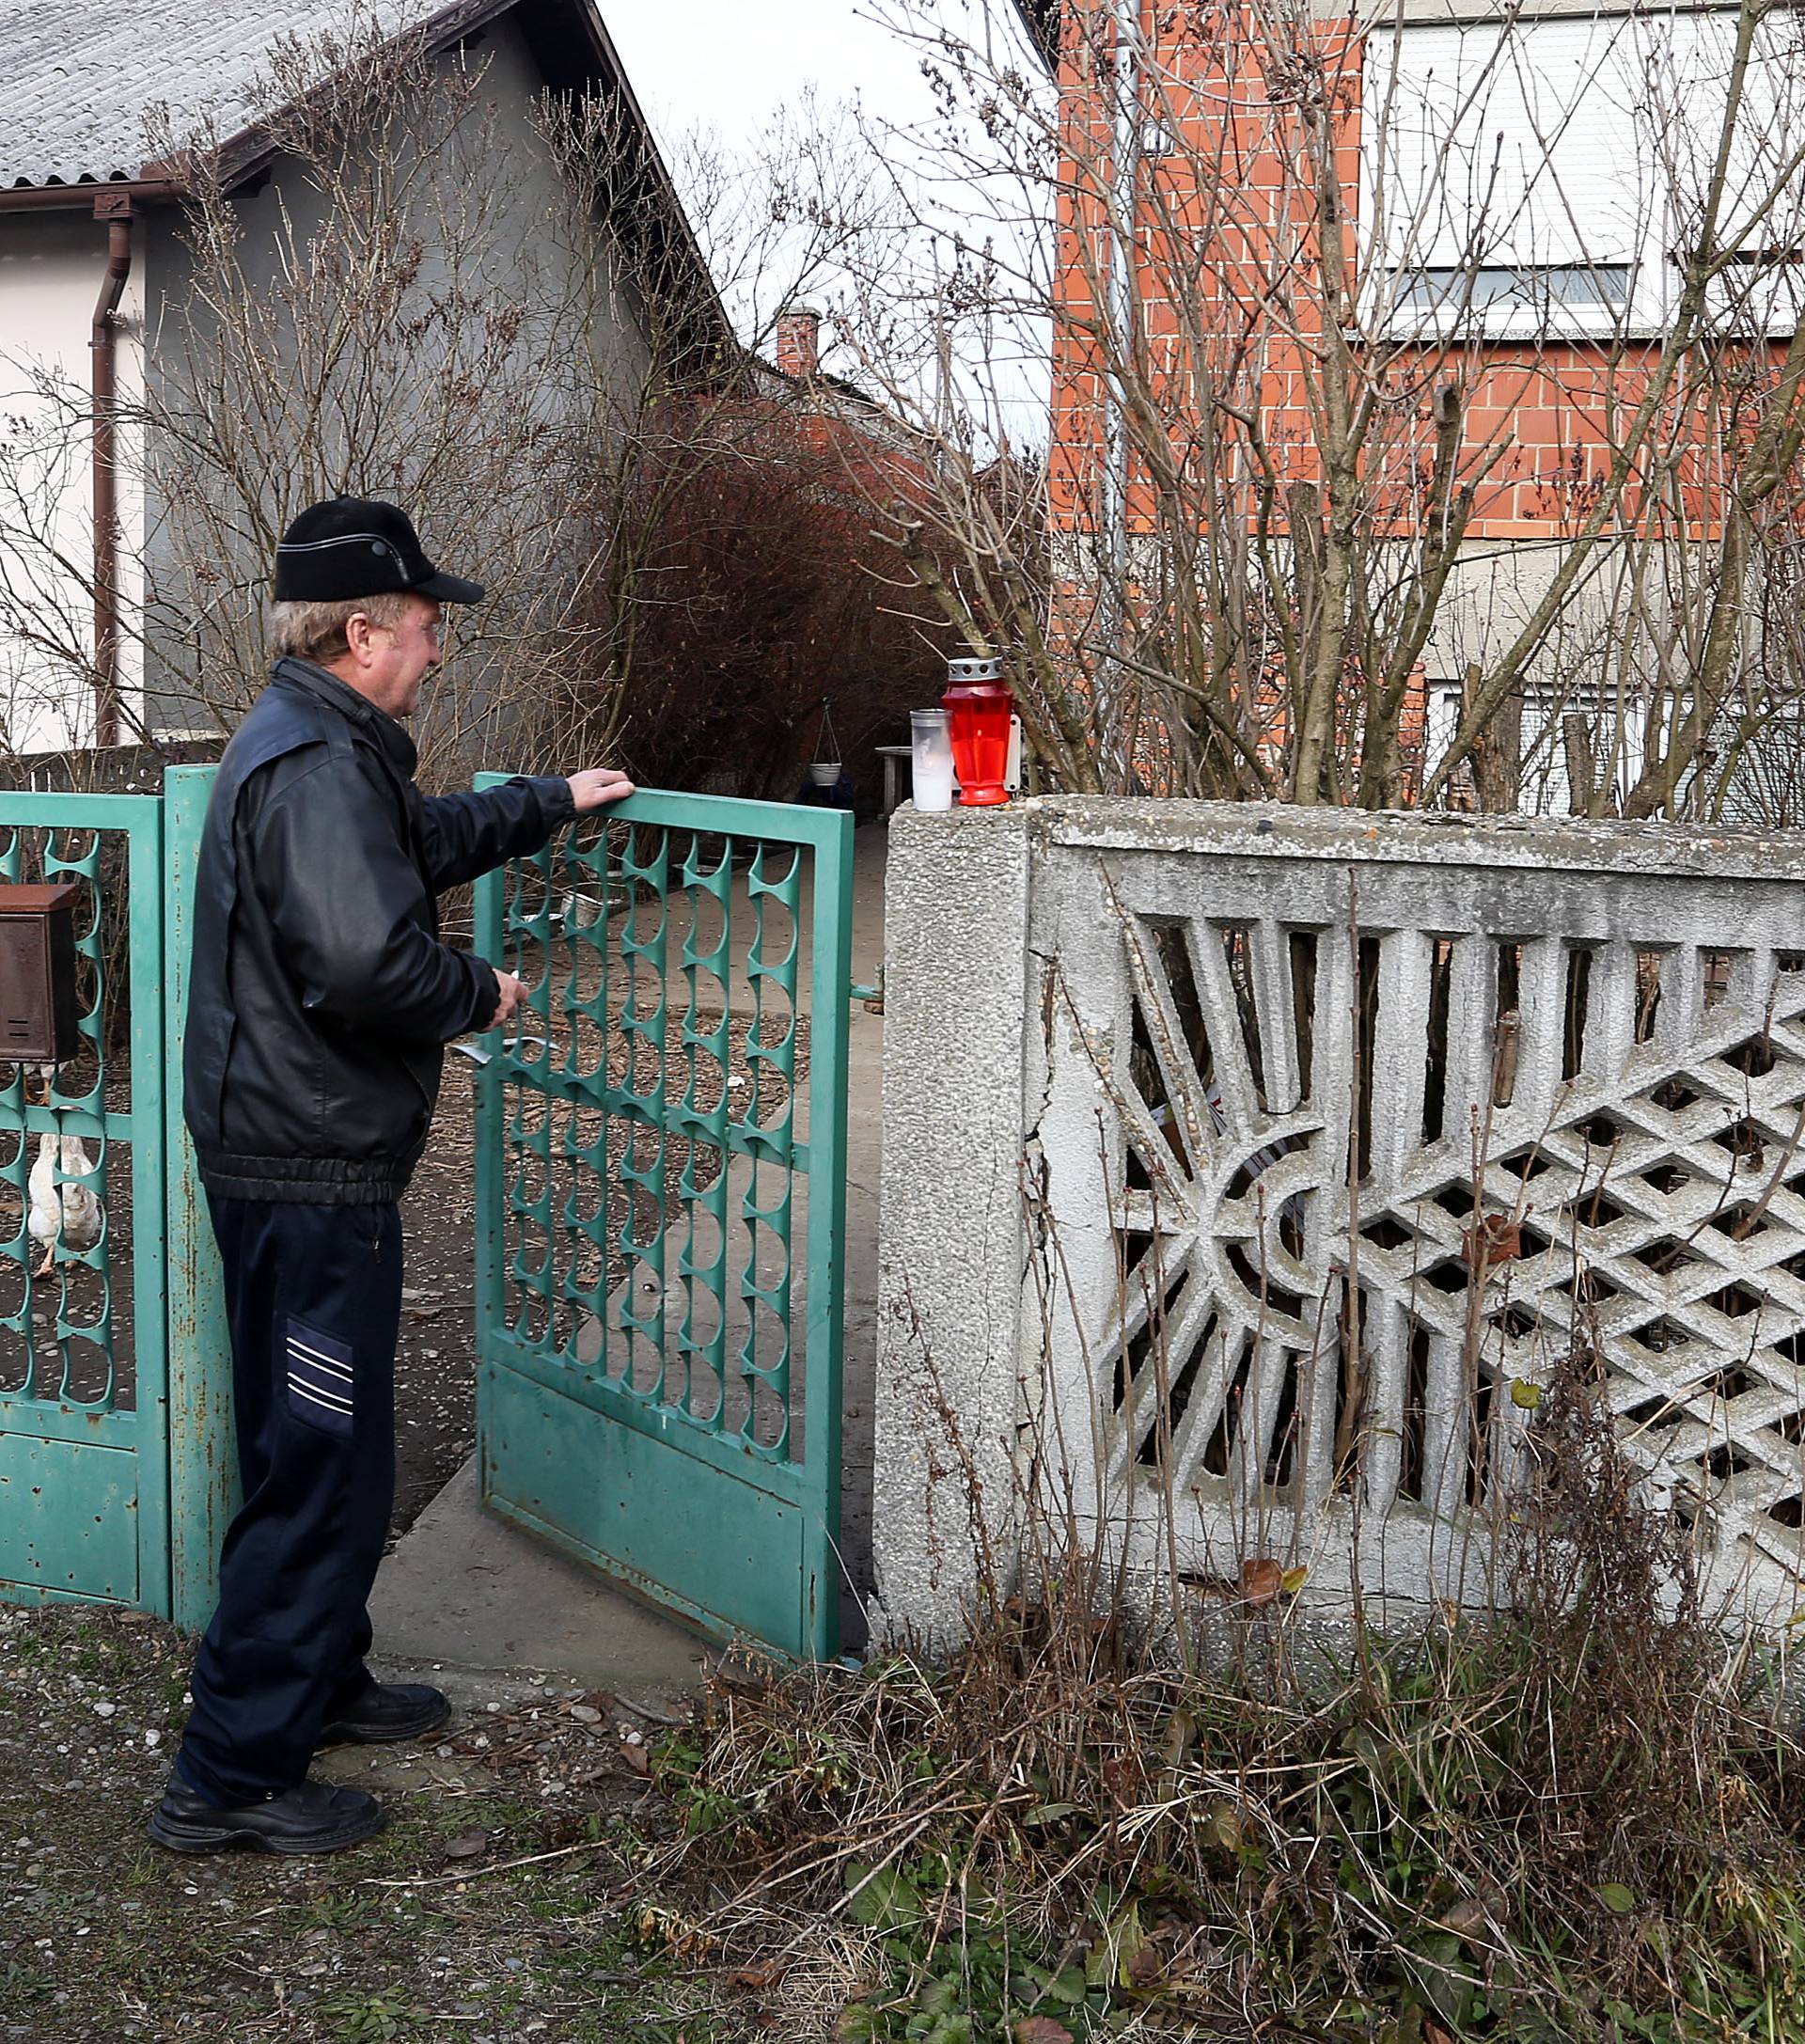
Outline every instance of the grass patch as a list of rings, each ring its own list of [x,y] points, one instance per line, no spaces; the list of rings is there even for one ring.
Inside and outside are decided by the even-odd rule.
[[[1298,1641],[1286,1598],[1196,1623],[1192,1666],[1133,1636],[1075,1549],[1035,1597],[991,1594],[970,1643],[944,1664],[897,1653],[867,1665],[717,1679],[699,1720],[661,1738],[650,1786],[594,1703],[545,1694],[473,1716],[384,1790],[391,1827],[367,1847],[328,1860],[178,1859],[142,1836],[179,1732],[188,1646],[166,1627],[93,1610],[0,1612],[0,2044],[143,2038],[248,2044],[466,2038],[498,2044],[718,2044],[765,2036],[854,2044],[1052,2044],[1153,2036],[1348,2044],[1793,2044],[1805,2036],[1805,1757],[1758,1658],[1704,1622],[1673,1524],[1643,1510],[1582,1360],[1545,1391],[1531,1432],[1532,1472],[1501,1568],[1516,1591],[1509,1610],[1386,1642],[1357,1627],[1339,1660]]]

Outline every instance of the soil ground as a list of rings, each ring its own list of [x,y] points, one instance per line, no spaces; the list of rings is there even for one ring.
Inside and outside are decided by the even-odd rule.
[[[453,1724],[434,1741],[392,1749],[339,1748],[317,1770],[381,1791],[390,1826],[374,1843],[333,1858],[284,1861],[251,1854],[184,1858],[152,1846],[142,1826],[164,1784],[183,1715],[189,1644],[158,1621],[93,1609],[0,1610],[0,2039],[6,2044],[118,2044],[124,2037],[201,2044],[363,2044],[363,2040],[469,2038],[471,2044],[706,2043],[767,2034],[758,1999],[730,1973],[693,1961],[683,1915],[658,1899],[673,1821],[643,1778],[647,1746],[667,1730],[626,1699],[520,1681],[459,1687]]]

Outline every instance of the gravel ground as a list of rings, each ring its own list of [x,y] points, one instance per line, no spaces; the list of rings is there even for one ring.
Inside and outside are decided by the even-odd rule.
[[[683,1909],[660,1898],[674,1820],[647,1783],[648,1749],[668,1726],[628,1699],[521,1683],[458,1691],[462,1706],[437,1741],[397,1749],[343,1748],[322,1758],[320,1772],[378,1789],[390,1812],[390,1828],[372,1844],[331,1858],[287,1862],[248,1854],[191,1859],[156,1848],[141,1827],[162,1787],[183,1715],[187,1644],[159,1622],[85,1608],[0,1609],[0,2038],[7,2044],[77,2044],[123,2038],[353,2044],[369,2039],[470,2039],[472,2044],[606,2044],[628,2039],[699,2044],[766,2035],[771,2014],[721,1960],[707,1963]]]

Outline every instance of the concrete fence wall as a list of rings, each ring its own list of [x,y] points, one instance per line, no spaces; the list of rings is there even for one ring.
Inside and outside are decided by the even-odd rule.
[[[880,1632],[955,1633],[981,1573],[1013,1580],[1029,1493],[1142,1585],[1175,1576],[1202,1596],[1232,1593],[1249,1559],[1306,1571],[1311,1598],[1483,1599],[1543,1382],[1579,1337],[1650,1496],[1689,1528],[1709,1596],[1774,1621],[1793,1613],[1805,1554],[1805,850],[1790,840],[1677,828],[1057,798],[984,811],[894,818],[889,866],[875,1527]]]

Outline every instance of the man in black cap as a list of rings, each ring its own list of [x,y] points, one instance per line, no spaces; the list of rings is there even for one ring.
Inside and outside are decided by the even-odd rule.
[[[435,894],[542,846],[557,827],[633,791],[624,775],[602,768],[561,778],[516,778],[485,793],[423,797],[413,784],[416,750],[401,727],[437,659],[440,605],[479,601],[480,586],[436,571],[399,508],[341,497],[302,512],[277,547],[273,626],[281,659],[222,757],[198,861],[184,1104],[224,1266],[244,1501],[222,1548],[219,1606],[196,1657],[193,1714],[150,1833],[168,1847],[200,1853],[242,1845],[285,1854],[333,1851],[372,1835],[384,1819],[373,1797],[306,1778],[319,1745],[415,1738],[445,1722],[449,1706],[436,1689],[376,1684],[364,1662],[371,1637],[366,1604],[385,1539],[394,1480],[393,1368],[402,1283],[399,1202],[426,1140],[447,1041],[508,1021],[524,993],[513,976],[439,940]]]

